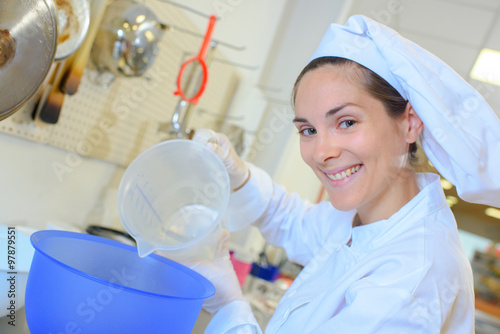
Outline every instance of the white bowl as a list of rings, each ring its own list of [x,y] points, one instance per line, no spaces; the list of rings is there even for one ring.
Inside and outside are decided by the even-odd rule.
[[[31,234],[37,230],[22,226],[8,226],[0,224],[0,293],[0,318],[16,312],[24,306],[25,295],[25,291],[29,270],[34,253],[34,249],[31,244],[30,239]]]

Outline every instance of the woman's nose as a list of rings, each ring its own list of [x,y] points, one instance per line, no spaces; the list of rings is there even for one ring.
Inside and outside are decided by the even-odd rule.
[[[325,162],[330,159],[338,158],[341,153],[340,144],[339,146],[338,140],[329,134],[323,135],[318,135],[314,148],[313,153],[313,157],[316,161],[320,163]]]

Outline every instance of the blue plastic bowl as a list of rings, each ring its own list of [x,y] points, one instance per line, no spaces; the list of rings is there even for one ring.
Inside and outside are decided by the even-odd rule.
[[[215,288],[207,279],[186,267],[163,257],[153,254],[143,258],[138,257],[136,248],[116,241],[92,235],[61,231],[38,231],[31,236],[31,241],[35,249],[26,289],[25,306],[26,317],[31,333],[90,333],[94,334],[129,333],[191,333],[204,301],[215,293]]]

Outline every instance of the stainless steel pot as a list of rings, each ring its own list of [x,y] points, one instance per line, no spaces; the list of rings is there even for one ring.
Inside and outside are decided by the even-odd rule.
[[[47,75],[54,60],[57,44],[57,17],[53,0],[1,0],[0,5],[0,121],[16,111],[35,94]]]
[[[139,76],[145,73],[148,68],[152,65],[159,51],[158,43],[162,36],[165,26],[159,23],[155,13],[147,7],[129,0],[118,0],[112,2],[108,7],[102,21],[91,52],[91,58],[99,72],[109,72],[116,76]]]

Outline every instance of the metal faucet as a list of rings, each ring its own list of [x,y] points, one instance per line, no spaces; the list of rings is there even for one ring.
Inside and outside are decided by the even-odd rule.
[[[166,132],[170,136],[176,138],[190,138],[194,130],[186,128],[188,120],[194,107],[195,106],[189,103],[180,98],[179,102],[173,114],[171,121],[167,123],[161,123],[159,127],[159,131]],[[186,83],[187,91],[194,88],[190,87],[197,84],[199,80],[193,78],[197,68],[193,67],[189,73]],[[211,42],[207,54],[205,64],[206,62],[207,67],[211,64],[217,44],[217,42]],[[181,114],[184,108],[186,109],[182,116]]]

